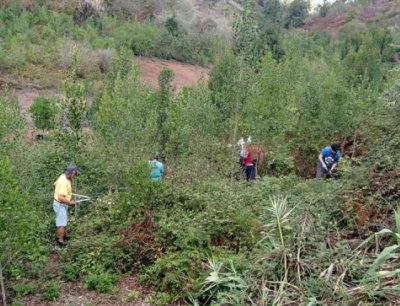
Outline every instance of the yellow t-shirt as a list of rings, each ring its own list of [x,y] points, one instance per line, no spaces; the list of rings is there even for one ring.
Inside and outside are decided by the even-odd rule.
[[[71,200],[72,194],[72,192],[71,181],[67,179],[66,175],[64,174],[62,174],[57,180],[54,184],[55,188],[54,199],[58,201],[59,201],[58,196],[60,195],[64,195],[69,200]]]

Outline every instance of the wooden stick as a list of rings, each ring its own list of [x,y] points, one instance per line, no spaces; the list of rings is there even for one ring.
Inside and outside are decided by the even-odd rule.
[[[7,306],[6,299],[5,289],[2,270],[1,262],[0,265],[0,282],[2,294],[3,304],[5,306]]]

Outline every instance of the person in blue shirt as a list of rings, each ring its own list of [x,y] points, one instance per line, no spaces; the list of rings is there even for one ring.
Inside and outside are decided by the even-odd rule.
[[[163,163],[158,160],[160,159],[158,154],[157,154],[152,158],[153,159],[148,161],[148,165],[151,170],[150,173],[150,177],[153,182],[160,181],[162,180],[162,175],[164,171],[164,167]]]
[[[333,174],[333,170],[338,167],[338,163],[340,159],[340,145],[338,144],[333,144],[330,146],[328,146],[322,149],[318,157],[317,165],[316,178],[319,179],[325,176],[332,178],[334,178]]]

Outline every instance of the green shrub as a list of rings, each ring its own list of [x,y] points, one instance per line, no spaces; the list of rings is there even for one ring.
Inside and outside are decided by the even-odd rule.
[[[141,292],[134,290],[133,290],[129,292],[127,296],[127,300],[129,301],[133,301],[137,299],[141,296]]]
[[[29,295],[33,295],[36,294],[37,290],[37,286],[34,284],[18,284],[14,286],[14,290],[16,293],[17,297],[21,297]]]
[[[80,275],[80,267],[76,265],[70,264],[64,264],[62,267],[62,275],[65,280],[70,281],[75,281],[79,279]]]
[[[29,111],[32,115],[34,124],[37,129],[53,129],[55,124],[55,116],[56,112],[55,107],[54,98],[44,97],[39,97],[34,100],[32,105],[30,106]]]
[[[166,305],[171,301],[171,297],[168,293],[164,292],[156,292],[146,297],[145,301],[150,304],[153,305],[158,306],[162,306]]]
[[[47,301],[52,301],[56,299],[60,296],[60,285],[55,281],[49,281],[44,285],[43,294],[43,298]]]
[[[107,273],[103,273],[101,274],[90,274],[87,279],[86,284],[86,288],[89,290],[95,290],[102,293],[109,293],[113,291],[114,289],[114,284],[117,282],[118,278],[116,275],[114,275]]]

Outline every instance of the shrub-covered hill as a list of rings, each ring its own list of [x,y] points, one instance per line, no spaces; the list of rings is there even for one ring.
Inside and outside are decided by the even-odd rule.
[[[400,20],[400,8],[397,1],[386,0],[378,1],[359,0],[357,1],[336,1],[332,3],[327,2],[324,4],[319,6],[317,10],[317,16],[309,18],[303,28],[309,30],[323,32],[329,32],[336,35],[341,32],[345,32],[356,29],[360,31],[371,25],[377,25],[381,27],[397,27]]]
[[[132,52],[150,37],[150,51],[159,52],[159,34],[185,46],[187,36],[176,36],[167,29],[152,37],[153,25],[111,15],[83,18],[48,7],[10,5],[0,9],[0,58],[7,73],[40,82],[39,72],[51,79],[55,70],[62,76],[57,95],[37,98],[30,109],[34,127],[43,137],[25,137],[28,124],[21,114],[16,97],[3,87],[0,97],[0,263],[2,274],[2,299],[15,305],[63,305],[83,303],[111,305],[334,305],[395,305],[399,299],[399,161],[400,69],[394,55],[400,42],[397,30],[373,26],[332,39],[328,34],[285,31],[278,17],[261,31],[257,15],[249,7],[234,26],[232,40],[219,50],[208,78],[175,94],[173,87],[174,72],[165,68],[158,76],[158,87],[147,86],[140,82],[140,72]],[[79,165],[81,173],[73,183],[74,191],[92,198],[70,209],[67,231],[71,238],[66,249],[58,247],[55,237],[54,213],[51,205],[54,192],[53,183],[70,162]],[[238,163],[240,148],[235,145],[239,138],[249,136],[262,153],[255,182],[247,183]],[[322,147],[339,142],[342,155],[334,179],[314,180],[317,157]],[[162,181],[156,184],[150,180],[147,160],[158,151],[166,169]]]

